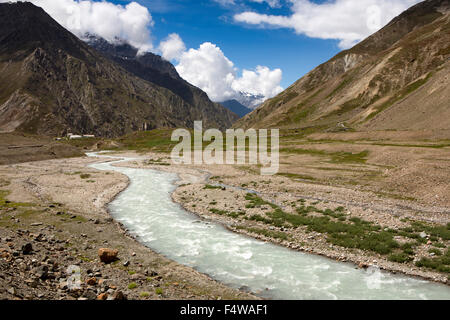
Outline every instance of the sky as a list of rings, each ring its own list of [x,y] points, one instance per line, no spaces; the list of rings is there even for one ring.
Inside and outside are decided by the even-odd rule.
[[[331,58],[343,49],[348,49],[379,29],[400,13],[421,0],[192,0],[32,0],[28,0],[42,8],[66,28],[81,38],[87,32],[98,34],[109,41],[124,39],[140,49],[141,53],[148,51],[159,54],[174,64],[182,77],[205,91],[214,102],[235,98],[241,91],[270,98],[282,91],[315,67]]]

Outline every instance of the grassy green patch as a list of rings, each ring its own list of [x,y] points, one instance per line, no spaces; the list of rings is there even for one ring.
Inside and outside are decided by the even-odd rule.
[[[399,244],[394,239],[394,234],[388,231],[381,230],[381,227],[370,222],[355,217],[348,220],[345,219],[345,208],[339,207],[333,210],[329,209],[321,210],[312,206],[307,207],[303,205],[297,209],[297,214],[288,213],[283,210],[274,204],[270,204],[274,211],[267,213],[265,217],[255,214],[248,219],[280,227],[285,226],[290,226],[296,228],[302,226],[306,226],[308,231],[313,231],[327,235],[327,241],[335,245],[350,248],[357,248],[362,250],[366,250],[382,254],[390,254],[394,249],[399,248]],[[267,204],[266,201],[253,194],[248,194],[246,198],[252,206]],[[308,214],[312,212],[322,213],[322,216],[312,216]]]
[[[393,249],[400,246],[393,238],[392,234],[385,231],[381,231],[379,226],[374,225],[370,222],[355,218],[350,219],[350,222],[335,221],[326,215],[318,217],[314,216],[289,214],[278,208],[273,212],[267,215],[271,218],[274,225],[282,225],[288,223],[295,227],[306,226],[308,230],[318,232],[323,234],[327,234],[327,241],[335,245],[350,248],[356,248],[371,251],[382,254],[387,254],[391,253]],[[340,215],[340,212],[332,214]]]
[[[450,250],[447,250],[445,254],[431,259],[427,258],[422,258],[420,261],[416,262],[416,266],[420,267],[424,267],[445,273],[450,273]]]
[[[14,208],[27,207],[31,207],[35,205],[31,203],[29,203],[15,202],[7,200],[6,198],[10,193],[10,191],[2,190],[0,190],[0,208]]]
[[[137,283],[133,282],[128,285],[128,289],[132,290],[138,287]]]
[[[358,153],[344,152],[331,153],[331,157],[332,158],[331,162],[338,163],[365,163],[370,152],[366,150]]]
[[[400,232],[402,232],[411,238],[417,238],[418,233],[424,232],[433,237],[440,238],[444,240],[450,240],[450,222],[446,225],[435,225],[427,224],[423,222],[415,221],[411,223],[410,227],[400,229]]]
[[[242,211],[236,212],[229,212],[225,210],[215,209],[217,208],[211,208],[209,211],[212,213],[219,215],[226,216],[228,216],[232,218],[238,218],[246,214]]]
[[[250,202],[246,205],[246,208],[252,208],[259,207],[263,205],[268,205],[272,207],[273,208],[274,208],[278,207],[270,202],[263,200],[262,198],[255,194],[251,193],[247,193],[244,199]]]
[[[228,215],[228,211],[224,210],[217,209],[215,208],[211,208],[209,211],[212,213],[220,215]]]
[[[204,186],[203,189],[215,189],[226,190],[226,188],[221,186],[217,186],[208,184]]]
[[[122,146],[118,149],[134,150],[139,152],[152,151],[164,153],[169,153],[172,149],[178,142],[171,142],[171,135],[173,130],[167,129],[156,129],[158,130],[147,131],[143,131],[135,132],[118,139],[117,141]]]
[[[431,253],[435,254],[437,256],[442,256],[442,254],[441,250],[440,250],[436,248],[431,248],[433,249],[429,249],[428,252]]]
[[[412,261],[412,257],[410,255],[403,253],[399,253],[397,254],[393,254],[389,255],[388,260],[393,262],[404,263],[411,261]]]
[[[358,153],[346,152],[328,152],[320,150],[312,149],[290,148],[281,148],[280,151],[281,153],[296,154],[302,154],[316,156],[322,156],[331,158],[330,162],[335,163],[365,163],[370,152],[366,150]]]
[[[155,165],[166,166],[170,166],[171,164],[167,162],[165,162],[160,158],[158,159],[151,159],[146,162],[147,165]]]

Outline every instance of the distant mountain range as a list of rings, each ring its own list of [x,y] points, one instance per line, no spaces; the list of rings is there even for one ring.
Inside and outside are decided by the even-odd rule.
[[[205,93],[201,90],[182,79],[173,65],[159,56],[151,53],[146,53],[142,55],[138,55],[138,49],[119,39],[113,43],[107,41],[99,36],[91,34],[86,34],[83,40],[90,46],[120,65],[126,70],[143,79],[151,82],[168,89],[181,97],[187,102],[191,104],[210,104],[211,102]],[[240,93],[239,98],[245,105],[234,99],[219,103],[224,107],[241,117],[246,115],[263,102],[265,96],[259,95],[254,95],[247,93]]]
[[[234,99],[244,106],[250,109],[255,109],[261,105],[266,99],[265,96],[260,94],[258,95],[253,94],[245,92],[239,92],[239,95]]]
[[[304,129],[310,132],[357,130],[356,131],[450,129],[450,0],[428,0],[415,5],[394,19],[382,29],[350,49],[341,52],[330,60],[314,69],[277,96],[268,100],[260,107],[237,122],[233,127],[260,128],[271,127],[291,129]]]
[[[232,100],[228,100],[220,103],[222,104],[222,105],[231,111],[236,114],[240,117],[243,117],[249,113],[252,112],[252,109],[248,108],[236,100],[234,99]]]
[[[203,120],[204,126],[224,129],[229,127],[239,117],[222,106],[209,100],[204,92],[181,79],[173,66],[162,58],[150,53],[136,57],[137,50],[124,43],[111,45],[102,39],[87,34],[88,45],[61,26],[42,9],[30,3],[0,3],[0,131],[7,132],[18,131],[49,135],[63,135],[69,132],[81,134],[91,134],[114,137],[138,130],[158,128],[193,127],[194,120]]]

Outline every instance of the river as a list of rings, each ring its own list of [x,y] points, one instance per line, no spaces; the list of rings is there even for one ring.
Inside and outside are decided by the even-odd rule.
[[[176,188],[175,183],[178,179],[176,174],[147,169],[139,169],[113,166],[114,163],[130,160],[132,158],[121,158],[122,160],[92,164],[94,169],[117,171],[129,177],[130,185],[109,206],[109,210],[114,219],[122,223],[136,239],[153,250],[177,262],[191,267],[231,287],[244,288],[261,297],[273,299],[450,299],[450,287],[416,278],[380,271],[377,267],[371,267],[367,270],[356,268],[354,264],[339,262],[316,255],[299,252],[237,234],[226,229],[222,225],[202,220],[172,201],[171,194]],[[87,155],[105,157],[109,156],[92,153]]]

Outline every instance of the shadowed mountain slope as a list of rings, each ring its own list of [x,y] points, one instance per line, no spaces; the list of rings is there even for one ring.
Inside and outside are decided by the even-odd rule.
[[[0,131],[6,132],[19,131],[50,135],[62,135],[68,132],[114,137],[138,130],[157,128],[192,127],[195,120],[203,120],[205,127],[228,128],[238,117],[218,104],[189,100],[159,84],[137,76],[100,54],[61,26],[40,8],[29,3],[0,4]]]
[[[236,100],[234,99],[232,100],[228,100],[221,103],[222,105],[239,116],[239,117],[243,117],[252,111],[253,110],[246,107]]]

